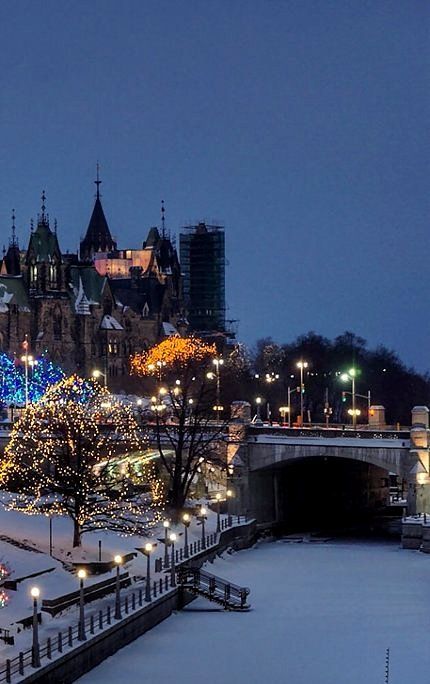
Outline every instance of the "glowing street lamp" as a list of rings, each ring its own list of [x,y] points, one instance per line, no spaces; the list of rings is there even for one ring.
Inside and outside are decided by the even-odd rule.
[[[33,599],[33,623],[32,656],[32,661],[31,663],[33,668],[40,667],[40,653],[38,635],[38,599],[40,595],[40,591],[38,587],[31,587],[30,593]]]
[[[175,559],[175,542],[177,538],[176,534],[172,532],[169,536],[169,540],[171,547],[171,574],[170,572],[171,580],[171,587],[175,587],[176,585]]]
[[[304,390],[303,373],[304,369],[308,368],[308,362],[301,360],[296,364],[300,371],[300,401],[301,413],[300,411],[301,419],[301,426],[303,426],[304,418]]]
[[[220,521],[220,513],[221,495],[219,492],[216,494],[217,510],[217,524],[216,531],[218,534],[221,530]]]
[[[146,603],[151,601],[150,573],[150,556],[152,551],[154,547],[151,543],[146,543],[144,549],[144,553],[147,558],[147,571],[146,576],[145,599]]]
[[[230,499],[234,497],[234,491],[230,489],[227,489],[226,493],[227,503],[227,523],[230,528],[232,524],[231,508],[230,507]]]
[[[115,555],[114,560],[117,569],[116,572],[116,582],[115,605],[115,612],[114,617],[116,620],[120,620],[122,616],[121,614],[120,591],[120,567],[123,561],[122,557],[119,555]]]
[[[164,533],[164,546],[165,544],[164,553],[164,567],[167,568],[169,567],[168,540],[168,533],[170,525],[170,521],[169,520],[165,520],[163,521]]]
[[[188,534],[188,529],[190,525],[191,521],[191,517],[189,513],[185,512],[182,517],[182,521],[184,525],[184,558],[188,559],[189,557]]]
[[[357,371],[355,368],[351,368],[346,372],[341,374],[340,379],[344,382],[351,382],[352,406],[352,423],[355,430],[356,424],[357,415],[356,408],[356,401],[355,380],[357,375]]]
[[[92,373],[92,377],[97,380],[101,377],[105,378],[104,379],[104,387],[107,388],[107,375],[108,374],[104,373],[98,369],[94,369]]]
[[[206,508],[202,507],[201,508],[199,514],[197,517],[200,522],[202,527],[201,544],[203,550],[206,549],[206,541],[205,530],[206,512],[207,514]]]
[[[78,640],[82,641],[86,640],[85,624],[84,605],[84,580],[87,576],[87,573],[85,569],[82,568],[78,570],[78,577],[80,581],[80,588],[79,611],[78,639]]]
[[[261,408],[262,398],[258,396],[255,400],[257,408],[257,420],[261,420]]]

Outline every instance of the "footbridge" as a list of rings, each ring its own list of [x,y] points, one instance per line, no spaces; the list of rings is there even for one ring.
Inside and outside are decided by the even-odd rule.
[[[430,512],[429,411],[427,407],[415,407],[412,411],[411,427],[399,429],[389,429],[384,423],[362,426],[358,429],[315,427],[292,428],[251,423],[249,406],[241,402],[233,412],[234,420],[230,428],[230,438],[228,450],[228,467],[231,484],[237,493],[236,504],[238,511],[246,512],[261,522],[282,522],[294,519],[307,524],[312,520],[330,521],[339,516],[358,519],[383,510],[390,504],[390,484],[397,483],[405,498],[404,509],[409,513]]]

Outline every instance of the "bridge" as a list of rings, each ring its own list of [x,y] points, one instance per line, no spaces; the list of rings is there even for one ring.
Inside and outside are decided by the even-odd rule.
[[[237,494],[235,505],[238,511],[247,512],[261,523],[290,524],[303,528],[334,525],[341,520],[358,521],[387,511],[390,503],[390,483],[397,482],[405,497],[405,502],[398,506],[399,513],[430,512],[429,411],[427,407],[415,407],[412,411],[411,428],[391,429],[382,423],[360,427],[360,429],[315,427],[291,428],[251,423],[249,404],[238,402],[230,430],[228,450],[228,466],[230,482]]]

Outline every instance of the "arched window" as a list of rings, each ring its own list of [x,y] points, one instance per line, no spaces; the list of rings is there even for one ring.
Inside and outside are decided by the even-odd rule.
[[[38,270],[37,265],[33,263],[33,264],[30,265],[30,286],[32,287],[36,287],[37,283],[38,275]]]

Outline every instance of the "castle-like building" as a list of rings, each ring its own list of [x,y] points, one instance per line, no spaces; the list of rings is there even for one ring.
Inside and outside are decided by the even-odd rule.
[[[38,216],[36,227],[32,225],[27,249],[20,249],[15,233],[15,218],[12,216],[12,235],[8,249],[3,251],[0,273],[0,350],[19,357],[23,354],[23,343],[26,339],[33,355],[46,353],[67,372],[75,372],[88,377],[97,368],[111,386],[119,386],[121,376],[128,375],[128,361],[131,354],[144,349],[168,335],[186,332],[187,324],[182,295],[181,271],[175,247],[164,229],[164,207],[162,207],[162,227],[150,229],[141,249],[119,250],[112,236],[103,209],[99,190],[100,180],[96,178],[97,191],[93,211],[78,254],[61,253],[56,223],[51,227],[43,192],[41,212]]]

